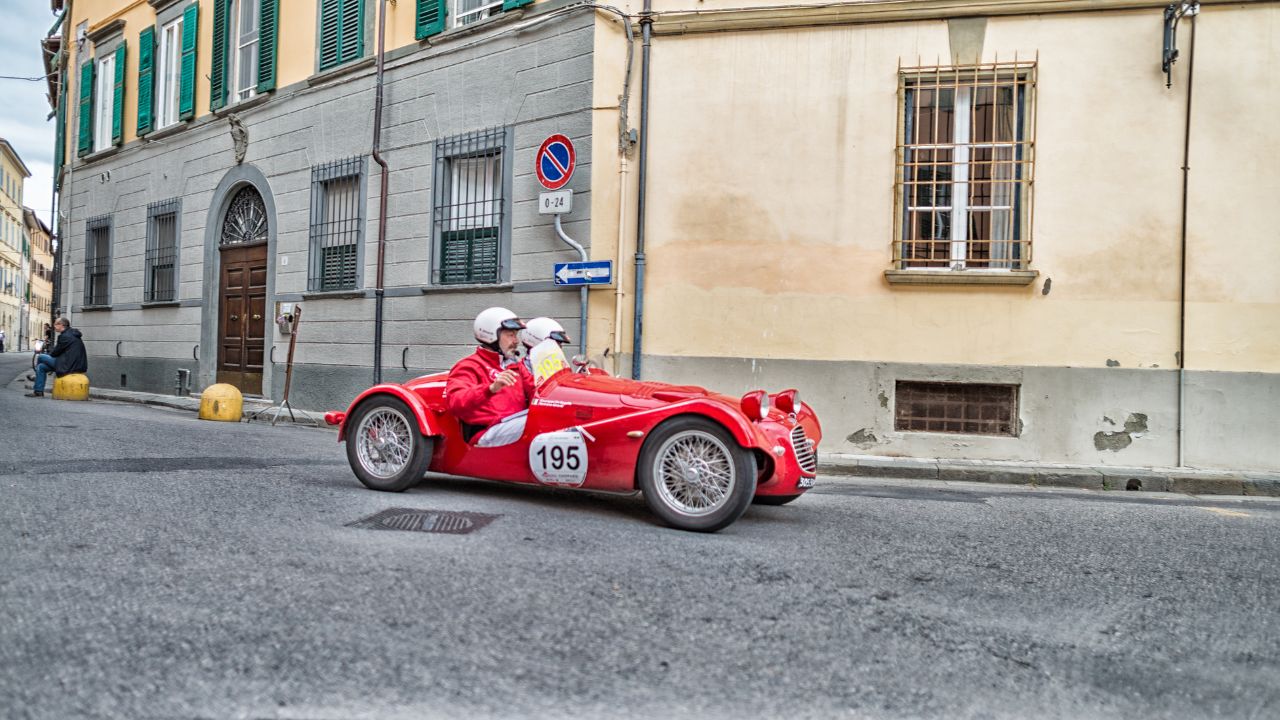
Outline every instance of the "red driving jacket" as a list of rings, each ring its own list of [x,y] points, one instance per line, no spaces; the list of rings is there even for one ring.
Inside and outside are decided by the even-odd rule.
[[[534,380],[532,374],[518,361],[503,368],[501,355],[484,347],[477,347],[475,352],[457,362],[449,372],[445,392],[448,409],[456,418],[470,425],[490,426],[508,415],[527,409],[534,393]],[[490,394],[488,388],[503,369],[511,369],[518,373],[520,382],[504,388],[495,394]]]

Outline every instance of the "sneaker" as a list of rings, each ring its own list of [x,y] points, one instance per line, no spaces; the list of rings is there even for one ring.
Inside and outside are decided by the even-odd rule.
[[[33,391],[33,392],[25,394],[25,397],[44,397],[44,392],[40,391]]]
[[[26,380],[34,382],[35,378],[34,374],[28,373],[26,376]]]

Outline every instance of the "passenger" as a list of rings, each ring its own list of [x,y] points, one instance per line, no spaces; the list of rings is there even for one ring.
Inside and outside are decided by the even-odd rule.
[[[512,311],[499,307],[492,307],[480,312],[473,324],[474,336],[480,344],[474,353],[458,361],[449,372],[445,391],[448,409],[463,424],[487,428],[475,444],[484,447],[500,446],[515,442],[522,435],[529,404],[534,392],[533,378],[520,361],[518,351],[520,344],[518,332],[526,326]]]
[[[524,367],[532,374],[533,370],[530,351],[538,344],[549,338],[555,340],[561,347],[572,342],[562,326],[554,319],[547,317],[538,317],[526,322],[526,328],[520,331],[518,335],[521,342],[525,347],[523,363]]]

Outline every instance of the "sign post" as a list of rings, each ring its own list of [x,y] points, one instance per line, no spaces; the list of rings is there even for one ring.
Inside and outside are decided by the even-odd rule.
[[[582,355],[586,356],[587,298],[587,284],[604,284],[590,279],[593,272],[586,267],[602,264],[588,262],[586,250],[566,234],[562,228],[561,216],[572,211],[572,190],[565,187],[571,178],[576,167],[576,152],[571,140],[563,134],[552,134],[542,143],[535,157],[535,172],[539,181],[547,191],[539,194],[538,213],[554,215],[554,228],[560,239],[578,252],[581,262],[554,265],[555,286],[568,285],[580,286],[580,322],[578,340]],[[607,278],[604,283],[612,282],[612,264],[606,261],[608,268],[604,273]],[[594,275],[599,275],[599,269],[594,269]],[[566,266],[576,266],[572,271]]]

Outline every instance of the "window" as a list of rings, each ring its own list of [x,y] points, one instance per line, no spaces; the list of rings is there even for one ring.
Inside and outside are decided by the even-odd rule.
[[[319,70],[323,71],[362,57],[364,48],[364,33],[365,0],[320,0],[319,61]]]
[[[176,300],[178,219],[181,201],[176,198],[148,205],[148,214],[144,285],[144,302],[158,302]]]
[[[255,96],[258,80],[259,46],[259,20],[261,0],[235,0],[231,14],[231,90],[233,102],[247,99]]]
[[[433,230],[433,282],[439,284],[477,284],[502,282],[508,234],[504,189],[507,183],[503,158],[510,135],[505,128],[495,128],[436,141],[435,155]]]
[[[86,221],[85,266],[84,274],[85,280],[84,305],[105,305],[109,303],[111,258],[110,238],[111,230],[111,216],[100,216]]]
[[[308,286],[309,291],[330,291],[355,289],[358,283],[359,253],[364,224],[364,207],[362,187],[364,157],[354,157],[312,168],[312,196],[310,238],[310,260]]]
[[[112,145],[113,102],[114,90],[113,85],[115,74],[115,54],[108,53],[96,62],[96,83],[93,96],[94,104],[93,148],[95,152],[103,150]]]
[[[173,124],[179,121],[179,102],[181,90],[182,47],[183,33],[183,16],[179,15],[177,19],[161,27],[158,58],[156,65],[155,94],[157,127],[162,128]]]
[[[895,430],[1018,436],[1018,385],[935,382],[897,381],[896,385],[895,410]]]
[[[454,27],[461,27],[494,15],[500,14],[503,10],[504,0],[457,0],[452,18]]]
[[[895,264],[902,269],[1025,269],[1030,260],[1030,221],[1034,135],[1031,91],[1034,87],[1034,63],[1013,63],[905,69],[900,72],[903,123],[897,173],[900,229],[895,247]]]

